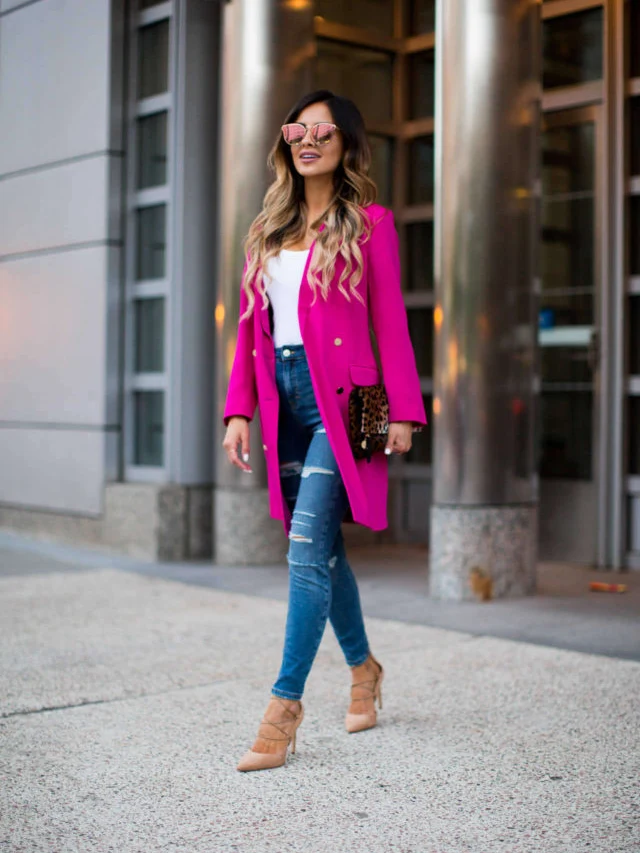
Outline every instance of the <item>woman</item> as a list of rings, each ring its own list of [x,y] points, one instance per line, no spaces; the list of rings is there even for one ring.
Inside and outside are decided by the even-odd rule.
[[[346,558],[340,523],[347,519],[379,531],[387,526],[387,457],[378,453],[369,460],[355,460],[348,441],[348,397],[352,386],[384,382],[389,400],[389,427],[386,453],[406,453],[411,446],[412,432],[427,423],[401,290],[397,238],[391,212],[374,203],[377,189],[369,177],[370,153],[361,114],[350,100],[320,90],[302,98],[287,117],[269,159],[276,178],[265,195],[263,208],[249,230],[241,293],[238,335],[224,414],[227,430],[223,444],[231,463],[249,473],[249,422],[259,406],[272,516],[281,519],[288,537],[289,599],[282,664],[254,745],[241,759],[237,770],[267,769],[285,764],[289,744],[295,753],[295,736],[303,717],[301,695],[329,618],[352,674],[351,701],[344,724],[350,733],[376,725],[375,698],[381,708],[382,666],[370,652],[356,581]],[[382,372],[381,379],[371,342],[370,319],[376,338]]]

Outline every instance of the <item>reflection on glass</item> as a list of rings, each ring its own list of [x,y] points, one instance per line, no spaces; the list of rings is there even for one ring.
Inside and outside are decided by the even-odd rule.
[[[630,205],[630,226],[629,243],[630,255],[629,259],[630,263],[630,274],[634,276],[640,275],[640,196],[631,196],[629,201]]]
[[[404,457],[407,463],[419,463],[429,465],[432,463],[432,434],[433,430],[428,426],[421,432],[413,433],[412,440],[412,447]],[[423,398],[427,421],[431,424],[433,423],[432,412],[432,396],[423,396]]]
[[[541,363],[541,372],[545,383],[584,383],[591,385],[593,378],[592,371],[588,359],[588,352],[586,347],[542,347],[540,351]]]
[[[415,354],[418,371],[421,376],[431,377],[433,372],[433,312],[431,308],[409,308],[407,310],[410,336]]]
[[[603,11],[601,7],[585,11],[546,20],[543,24],[543,86],[548,89],[558,87],[575,85],[603,78]]]
[[[543,199],[541,211],[542,223],[541,277],[543,290],[564,289],[569,288],[592,289],[594,284],[594,203],[592,198],[563,201],[551,199]]]
[[[631,375],[640,376],[640,295],[633,295],[629,297],[629,333],[628,337],[629,351],[629,372]]]
[[[135,426],[134,433],[134,465],[163,466],[164,412],[164,395],[162,391],[139,391],[134,393]]]
[[[434,141],[432,136],[413,139],[408,146],[409,165],[408,174],[409,172],[408,198],[410,204],[429,204],[433,202],[434,194]]]
[[[165,184],[167,179],[167,112],[163,112],[139,118],[137,122],[137,169],[138,189],[153,187]]]
[[[135,372],[161,372],[164,368],[164,318],[165,302],[163,298],[150,298],[135,300]]]
[[[372,154],[372,161],[370,171],[370,176],[377,186],[378,190],[378,202],[386,206],[390,206],[392,199],[391,195],[393,166],[393,143],[391,139],[369,133],[368,137]]]
[[[392,59],[389,54],[371,49],[359,48],[320,38],[317,43],[317,85],[353,100],[361,111],[366,123],[390,121],[392,116]]]
[[[407,262],[405,268],[405,286],[408,291],[433,290],[433,267],[434,257],[433,250],[434,228],[433,221],[426,222],[411,223],[406,226],[407,254]]]
[[[591,391],[579,391],[566,392],[558,390],[553,392],[544,392],[540,395],[541,447],[540,475],[544,478],[553,478],[591,480],[592,452],[592,415],[593,395]]]
[[[628,432],[629,436],[629,474],[635,476],[640,475],[640,396],[631,396],[629,399],[629,428]]]
[[[630,56],[630,76],[635,77],[640,76],[640,0],[630,0],[629,28],[630,38],[629,50]]]
[[[409,55],[409,119],[430,118],[434,117],[435,75],[435,62],[434,51]]]
[[[593,190],[595,178],[594,166],[595,158],[595,127],[592,121],[581,124],[567,127],[549,128],[542,136],[542,187],[544,196]]]
[[[166,228],[166,205],[157,205],[138,209],[136,213],[137,218],[136,237],[137,280],[162,278],[165,274]]]
[[[407,12],[407,17],[409,24],[409,35],[418,35],[435,31],[435,0],[407,0],[408,11]]]
[[[393,36],[393,9],[394,3],[389,0],[316,0],[316,14],[330,21],[375,31],[386,36]]]
[[[169,20],[163,21],[146,26],[139,30],[138,53],[138,98],[145,98],[166,92],[168,88],[169,42]]]
[[[640,97],[630,98],[630,168],[632,177],[640,175]]]

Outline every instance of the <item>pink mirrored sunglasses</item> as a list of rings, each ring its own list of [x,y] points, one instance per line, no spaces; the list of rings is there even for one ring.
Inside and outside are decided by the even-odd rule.
[[[312,142],[317,145],[324,145],[329,143],[338,128],[335,124],[327,122],[319,122],[309,126],[299,122],[282,125],[282,133],[285,142],[291,146],[295,146],[300,145],[305,138],[309,129]]]

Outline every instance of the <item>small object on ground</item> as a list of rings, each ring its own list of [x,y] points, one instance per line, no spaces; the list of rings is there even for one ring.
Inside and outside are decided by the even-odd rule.
[[[589,583],[589,589],[592,591],[618,593],[622,593],[627,591],[627,585],[625,584],[600,582],[593,581]]]
[[[492,599],[493,593],[493,582],[489,572],[478,566],[474,566],[469,573],[469,584],[475,596],[484,601]]]

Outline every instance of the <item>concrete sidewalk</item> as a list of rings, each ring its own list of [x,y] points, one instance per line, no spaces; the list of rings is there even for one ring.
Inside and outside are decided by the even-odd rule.
[[[297,753],[280,769],[240,775],[235,763],[253,740],[280,659],[286,607],[282,601],[159,576],[157,572],[96,554],[94,563],[47,558],[46,549],[0,549],[0,778],[0,850],[15,853],[103,853],[304,851],[308,853],[521,853],[636,853],[640,848],[640,666],[639,662],[372,616],[365,605],[371,647],[387,669],[378,727],[352,736],[343,729],[350,676],[331,630],[327,630],[305,692],[305,719],[299,731]]]

